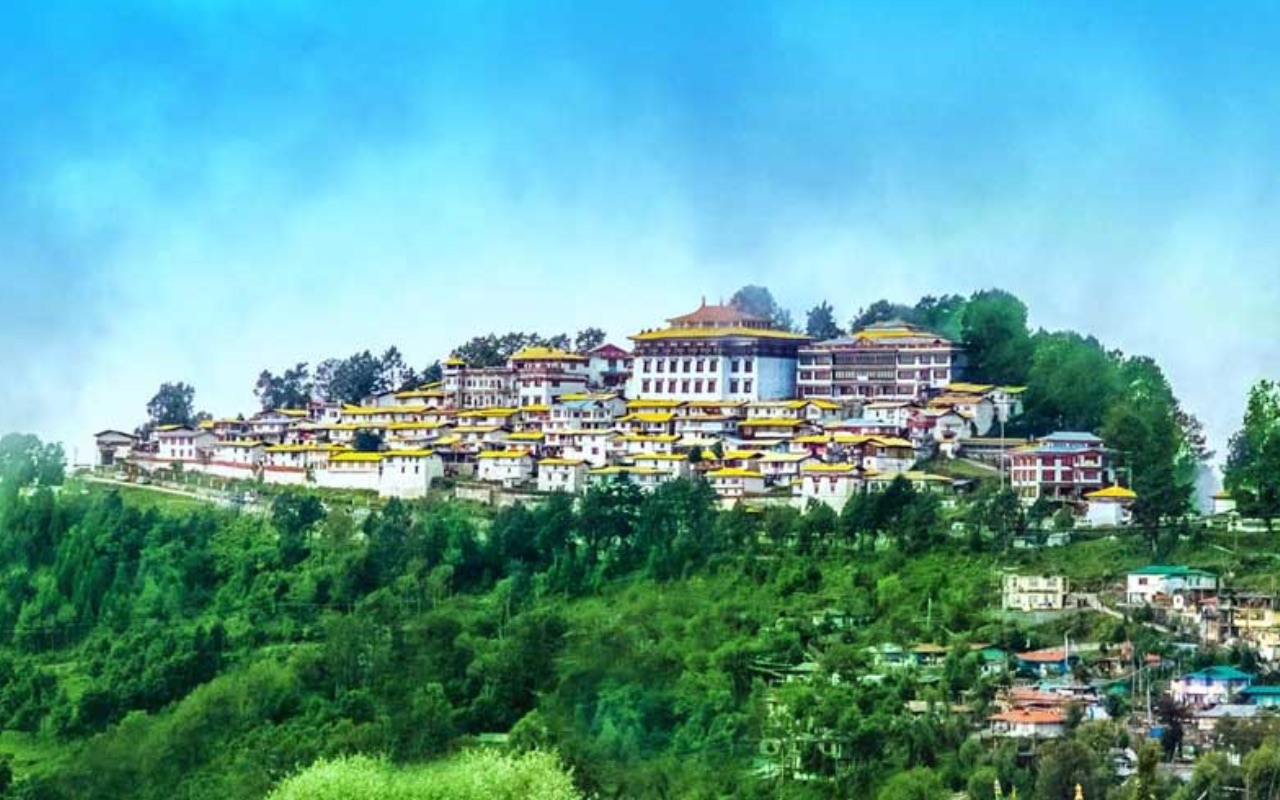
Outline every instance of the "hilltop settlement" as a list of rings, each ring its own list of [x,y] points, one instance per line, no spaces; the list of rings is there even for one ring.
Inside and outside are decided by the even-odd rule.
[[[375,492],[384,497],[421,498],[439,477],[467,478],[510,492],[579,492],[591,484],[625,477],[647,490],[673,478],[704,476],[725,504],[825,503],[837,510],[862,490],[881,490],[899,476],[926,491],[951,492],[957,480],[917,468],[920,463],[962,459],[976,469],[1002,475],[1028,505],[1043,497],[1070,510],[1082,524],[1124,524],[1135,494],[1117,483],[1105,441],[1088,432],[1061,431],[1032,440],[1002,438],[1001,427],[1022,412],[1022,387],[964,382],[965,354],[957,343],[907,322],[881,321],[847,335],[819,342],[734,306],[702,304],[699,308],[632,336],[631,350],[606,343],[583,353],[550,347],[525,347],[512,355],[504,366],[473,367],[456,357],[444,362],[442,380],[368,396],[359,405],[324,402],[184,425],[158,425],[143,439],[119,429],[97,434],[100,466],[146,471],[179,469],[233,479]]]

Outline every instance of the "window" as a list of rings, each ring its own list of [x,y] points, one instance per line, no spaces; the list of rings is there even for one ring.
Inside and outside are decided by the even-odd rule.
[[[717,390],[717,382],[714,378],[708,381],[708,387],[707,391],[710,393],[715,393]]]
[[[682,372],[687,373],[691,372],[692,363],[691,359],[684,359],[682,363]]]
[[[664,372],[664,361],[658,358],[656,365],[656,372],[660,373]]]
[[[738,359],[733,359],[730,363],[730,372],[738,372],[740,368],[740,363]]]
[[[694,381],[694,393],[701,394],[703,390],[703,381],[700,379]]]
[[[729,391],[732,395],[738,393],[738,379],[731,379],[729,382]]]
[[[698,358],[696,362],[696,372],[701,373],[704,371],[705,365],[705,359]]]
[[[748,379],[743,382],[743,393],[752,393],[753,380]]]
[[[690,381],[687,379],[681,381],[681,393],[688,394],[690,390]]]
[[[644,359],[642,363],[642,371],[647,373],[651,371],[652,364],[650,359]]]
[[[641,385],[642,389],[642,393],[646,393],[650,392],[651,383],[649,379],[643,379]]]
[[[752,372],[753,369],[754,359],[744,359],[744,371],[748,373]]]
[[[668,393],[672,394],[676,393],[676,381],[673,379],[668,380]]]

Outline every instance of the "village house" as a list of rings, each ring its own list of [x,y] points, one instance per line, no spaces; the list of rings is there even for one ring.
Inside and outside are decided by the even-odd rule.
[[[796,491],[803,504],[813,501],[824,503],[839,512],[861,488],[862,482],[855,467],[850,464],[829,464],[813,462],[802,464]]]
[[[1115,527],[1129,524],[1132,519],[1131,508],[1138,495],[1130,489],[1116,485],[1086,493],[1087,507],[1083,523],[1091,527],[1106,526]]]
[[[949,492],[954,488],[955,480],[949,477],[918,471],[909,470],[901,473],[876,473],[868,472],[863,475],[864,484],[867,490],[873,493],[887,490],[894,481],[900,479],[907,481],[915,491],[944,494]]]
[[[433,481],[444,475],[443,459],[433,451],[428,449],[414,450],[404,450],[386,451],[382,453],[379,493],[381,497],[397,497],[407,499],[413,499],[425,497]]]
[[[301,485],[309,480],[317,480],[320,471],[327,469],[329,459],[332,455],[350,451],[345,446],[331,444],[297,444],[268,446],[264,448],[264,459],[261,470],[264,483],[288,485]]]
[[[1008,611],[1057,611],[1065,608],[1068,591],[1068,580],[1062,576],[1048,576],[1005,574],[1002,581],[1002,609]]]
[[[504,450],[500,451],[485,451],[478,454],[477,459],[479,481],[498,483],[507,488],[511,488],[528,482],[533,478],[534,460],[528,453],[520,450]]]
[[[285,443],[290,430],[306,419],[305,412],[302,417],[284,413],[280,411],[267,411],[256,415],[249,421],[250,434],[255,439],[272,444],[278,444]]]
[[[156,445],[156,452],[151,466],[158,468],[180,464],[185,468],[198,468],[206,461],[209,451],[218,440],[210,431],[202,431],[189,426],[160,426],[152,433],[152,438]]]
[[[659,453],[670,454],[674,452],[675,444],[680,438],[674,434],[645,434],[632,433],[623,435],[619,438],[624,456],[633,457],[649,453]]]
[[[1051,648],[1025,652],[1015,654],[1014,659],[1019,671],[1031,673],[1043,677],[1068,673],[1080,661],[1078,653],[1069,651],[1063,648]]]
[[[798,347],[810,340],[806,336],[779,329],[771,320],[754,316],[731,305],[708,305],[704,303],[692,313],[669,319],[667,328],[643,331],[632,336],[634,369],[629,385],[629,396],[636,398],[666,398],[686,400],[736,400],[749,401],[792,398],[796,395],[796,368]]]
[[[636,455],[631,458],[632,463],[638,467],[654,469],[670,473],[672,478],[688,478],[692,471],[692,466],[687,455],[680,453],[646,453]]]
[[[601,467],[607,465],[615,454],[621,452],[622,445],[620,435],[610,430],[564,430],[547,432],[546,447],[549,452],[554,452],[558,449],[560,456],[567,459],[582,460],[593,466]]]
[[[204,467],[204,471],[208,474],[228,479],[251,480],[255,478],[265,458],[265,445],[258,440],[220,441],[212,446],[208,463]]]
[[[1066,714],[1061,711],[1025,709],[1019,708],[1001,712],[988,717],[991,727],[991,734],[998,738],[1032,739],[1037,740],[1057,738],[1064,736],[1066,732]]]
[[[673,479],[672,473],[662,470],[644,467],[625,465],[613,465],[589,470],[588,483],[592,486],[597,486],[619,480],[629,481],[644,491],[651,491],[661,484]]]
[[[1250,686],[1253,679],[1253,675],[1228,666],[1214,666],[1178,677],[1171,682],[1168,694],[1175,702],[1196,708],[1201,708],[1230,702],[1235,695]]]
[[[981,394],[972,394],[949,391],[928,401],[927,408],[940,411],[950,411],[967,420],[978,437],[988,435],[997,419],[997,410],[993,401]]]
[[[790,486],[793,480],[798,480],[804,466],[818,463],[817,459],[807,453],[788,453],[768,452],[756,460],[755,464],[769,485],[783,485]]]
[[[674,432],[682,437],[709,438],[718,438],[737,435],[739,424],[745,416],[746,403],[741,401],[695,400],[683,404],[675,409]]]
[[[1181,566],[1152,565],[1129,573],[1126,577],[1126,602],[1135,605],[1170,604],[1176,595],[1183,595],[1198,600],[1217,591],[1217,579],[1215,575],[1207,571]]]
[[[611,344],[604,344],[588,352],[588,378],[590,387],[620,391],[625,389],[633,370],[633,360],[630,352]]]
[[[850,336],[803,345],[798,354],[797,394],[803,398],[886,400],[917,400],[952,383],[959,366],[960,347],[945,338],[908,323],[896,320],[872,324]]]
[[[1042,496],[1054,501],[1079,501],[1086,493],[1104,488],[1109,478],[1105,449],[1101,439],[1089,433],[1059,432],[1046,437],[1031,445],[1014,450],[1011,454],[1010,486],[1028,505]]]
[[[517,405],[521,407],[549,405],[565,394],[577,394],[586,390],[589,376],[588,357],[555,348],[543,347],[526,347],[511,356],[508,363],[515,376],[516,391],[518,398]]]
[[[1212,497],[1212,514],[1215,516],[1231,514],[1236,512],[1236,502],[1229,492],[1224,490],[1215,493]]]
[[[764,478],[760,472],[738,468],[724,468],[706,473],[706,477],[715,492],[721,499],[730,501],[740,499],[746,496],[763,494],[765,489]]]
[[[565,394],[551,406],[549,417],[545,430],[550,431],[573,430],[611,430],[615,420],[624,414],[627,403],[615,394]]]
[[[1226,605],[1228,634],[1231,640],[1246,643],[1253,648],[1262,660],[1273,663],[1280,659],[1280,601],[1275,595],[1251,594],[1233,594]]]
[[[344,451],[331,454],[326,464],[313,472],[316,483],[320,488],[379,491],[382,454],[375,452]]]
[[[617,429],[625,433],[648,435],[663,435],[673,433],[674,411],[666,411],[635,411],[628,413],[617,420]]]
[[[538,462],[537,473],[537,487],[539,492],[563,492],[575,494],[585,490],[587,483],[588,462],[577,459],[555,458],[544,458]]]
[[[516,387],[515,372],[507,366],[491,367],[469,367],[460,358],[450,358],[444,362],[442,388],[447,406],[460,409],[471,409],[493,407],[511,407],[518,405],[519,397]]]
[[[94,435],[98,454],[98,466],[105,467],[112,467],[119,463],[127,461],[130,457],[137,440],[135,436],[125,432],[114,430],[103,430]]]

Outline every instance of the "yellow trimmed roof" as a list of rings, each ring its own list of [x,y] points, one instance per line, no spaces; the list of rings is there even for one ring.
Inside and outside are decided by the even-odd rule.
[[[304,409],[277,409],[276,412],[281,415],[292,417],[305,417],[309,416],[309,412]]]
[[[457,417],[462,418],[508,417],[519,413],[521,409],[515,408],[507,408],[496,407],[492,408],[476,409],[458,412]]]
[[[738,468],[723,468],[706,473],[708,478],[763,478],[762,474],[757,471]]]
[[[513,441],[542,441],[545,434],[540,431],[523,431],[509,434],[508,440]]]
[[[501,426],[491,425],[474,425],[470,426],[458,426],[453,429],[456,434],[480,434],[497,432],[502,429]]]
[[[579,459],[555,458],[546,458],[538,461],[539,466],[580,466],[587,462]]]
[[[436,447],[452,446],[461,442],[461,436],[455,435],[445,435],[436,440],[435,443]]]
[[[740,460],[764,456],[763,452],[754,450],[732,450],[730,451],[725,451],[723,455],[723,460]]]
[[[430,457],[435,454],[433,450],[427,449],[400,449],[387,451],[383,453],[383,458],[393,458],[397,457],[412,458],[419,458]]]
[[[510,357],[510,361],[570,361],[587,362],[587,357],[561,349],[546,347],[525,347]]]
[[[854,472],[854,465],[850,464],[832,464],[823,463],[817,464],[802,465],[801,470],[804,473],[823,473],[846,474]]]
[[[203,420],[198,423],[198,428],[206,430],[214,428],[215,422],[212,420]]]
[[[245,448],[263,447],[264,443],[260,441],[244,440],[230,440],[221,442],[216,445],[218,447]]]
[[[380,462],[384,454],[378,452],[342,452],[330,457],[330,462],[353,463],[367,463]]]
[[[485,451],[478,454],[478,458],[483,459],[509,459],[530,458],[528,452],[517,450],[505,450],[503,451]]]
[[[628,442],[645,442],[668,443],[673,443],[681,437],[674,434],[627,434],[622,436],[622,440]]]
[[[795,427],[802,424],[802,420],[790,418],[767,418],[757,417],[744,420],[740,422],[740,427]]]
[[[731,327],[669,328],[659,330],[645,331],[628,337],[635,341],[646,341],[675,339],[739,338],[739,337],[789,340],[799,342],[809,341],[811,337],[793,332],[761,328],[751,328],[740,326]]]
[[[1087,493],[1085,497],[1091,499],[1106,499],[1131,500],[1137,498],[1137,494],[1130,489],[1116,485]]]
[[[167,432],[181,429],[189,426],[187,426],[180,424],[167,424],[155,426],[154,430],[158,432]]]
[[[652,423],[658,424],[671,422],[674,418],[674,412],[667,411],[665,412],[633,412],[619,418],[619,422],[629,422]]]
[[[684,402],[679,400],[657,399],[636,399],[627,402],[627,409],[668,409],[680,407]]]
[[[343,445],[310,443],[308,444],[300,444],[278,445],[266,447],[265,452],[270,453],[290,453],[313,452],[345,452],[350,449]]]
[[[465,366],[465,361],[460,358],[455,356],[447,359],[443,362],[445,366]]]
[[[563,402],[580,401],[607,401],[617,399],[618,395],[614,393],[577,392],[560,395],[558,400]]]
[[[832,436],[828,434],[813,434],[796,437],[792,440],[798,444],[829,444],[832,440]]]
[[[674,453],[646,453],[642,454],[633,454],[632,459],[636,461],[650,460],[663,461],[685,461],[689,458],[686,455]]]
[[[955,382],[948,384],[943,391],[967,394],[984,394],[998,388],[993,385],[962,382]]]
[[[892,437],[887,437],[873,436],[868,438],[870,442],[884,447],[905,448],[914,448],[914,445],[909,441],[900,438]]]
[[[950,477],[917,471],[892,472],[878,473],[868,470],[867,475],[869,480],[880,481],[891,481],[900,476],[912,482],[927,482],[953,484],[954,480]]]
[[[687,406],[693,408],[739,408],[747,405],[747,401],[715,400],[694,400],[686,403]]]
[[[764,455],[760,458],[761,463],[797,463],[813,457],[808,453],[769,453]]]
[[[593,469],[589,471],[589,475],[612,475],[627,474],[650,475],[663,475],[667,474],[665,471],[655,468],[619,465],[614,465]]]

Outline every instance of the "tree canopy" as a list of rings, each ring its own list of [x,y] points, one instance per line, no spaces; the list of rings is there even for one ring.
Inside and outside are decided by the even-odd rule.
[[[1249,394],[1242,427],[1231,439],[1224,476],[1225,486],[1235,500],[1240,513],[1265,520],[1269,526],[1276,517],[1280,517],[1280,383],[1264,379],[1253,386]]]

